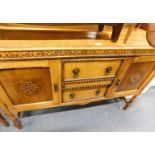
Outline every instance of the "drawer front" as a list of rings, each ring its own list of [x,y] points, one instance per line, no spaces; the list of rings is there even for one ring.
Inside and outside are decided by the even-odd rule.
[[[68,91],[64,92],[63,95],[63,102],[75,101],[77,100],[88,99],[102,97],[104,96],[106,89],[106,87],[103,87],[98,89],[84,90]]]
[[[101,59],[89,60],[91,59],[81,60],[80,59],[75,61],[74,60],[70,61],[64,61],[64,80],[75,79],[81,79],[94,78],[111,77],[115,77],[115,76],[122,61],[119,59],[105,60]]]

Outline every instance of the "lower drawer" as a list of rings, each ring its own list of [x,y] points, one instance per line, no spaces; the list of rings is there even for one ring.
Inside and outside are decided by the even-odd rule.
[[[104,87],[99,89],[83,90],[69,91],[64,92],[63,95],[63,102],[75,101],[76,100],[88,99],[100,97],[103,97],[107,88],[108,87]]]

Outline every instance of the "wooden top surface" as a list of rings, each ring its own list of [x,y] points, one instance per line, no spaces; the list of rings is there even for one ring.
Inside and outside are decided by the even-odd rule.
[[[146,33],[144,30],[140,29],[135,29],[132,33],[127,43],[125,45],[123,42],[125,36],[127,31],[127,27],[125,27],[121,33],[119,40],[115,43],[111,42],[111,40],[98,39],[94,39],[72,40],[0,40],[0,51],[22,51],[27,50],[25,51],[34,50],[45,50],[64,49],[153,49],[148,43],[146,39]],[[109,33],[108,31],[109,35],[112,35]]]
[[[0,30],[22,30],[27,31],[31,30],[36,31],[72,31],[77,32],[86,31],[90,32],[91,31],[97,31],[97,26],[98,28],[97,24],[79,24],[81,23],[77,24],[40,24],[42,23],[38,24],[32,23],[28,24],[24,24],[12,23],[0,23]]]

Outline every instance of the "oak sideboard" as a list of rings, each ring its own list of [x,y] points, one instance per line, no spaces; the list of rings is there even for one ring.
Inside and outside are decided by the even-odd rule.
[[[125,103],[124,109],[127,109],[141,93],[148,83],[152,80],[155,75],[155,49],[154,49],[148,45],[142,46],[134,46],[114,44],[115,43],[108,44],[101,40],[63,40],[33,41],[27,40],[29,41],[13,40],[9,41],[0,41],[0,108],[14,123],[16,127],[21,128],[22,126],[18,116],[18,113],[25,111],[47,108],[60,106],[81,105],[97,101],[110,99],[113,98],[122,98]],[[131,99],[126,99],[126,96],[132,96]]]

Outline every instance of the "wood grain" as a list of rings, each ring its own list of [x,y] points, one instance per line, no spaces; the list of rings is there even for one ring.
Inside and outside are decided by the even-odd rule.
[[[142,63],[138,62],[140,63],[133,63],[124,76],[124,77],[121,82],[117,89],[117,91],[124,91],[138,89],[140,86],[150,74],[154,68],[155,66],[155,62],[143,62],[145,63],[141,62]]]
[[[63,93],[63,100],[64,102],[77,100],[88,99],[102,97],[104,97],[104,94],[106,90],[106,87],[101,87],[103,88],[96,89],[84,90],[76,91],[72,91],[68,92],[68,91]],[[97,94],[97,91],[99,91],[99,94]],[[73,94],[73,98],[72,96]]]
[[[74,39],[70,40],[65,36],[66,40],[44,40],[44,34],[47,33],[48,33],[51,25],[36,27],[38,26],[32,24],[31,30],[37,28],[36,33],[42,29],[46,29],[44,33],[34,36],[29,32],[30,28],[25,25],[24,29],[18,25],[12,25],[12,29],[23,31],[21,34],[14,34],[8,33],[11,29],[8,25],[3,25],[4,27],[0,24],[1,33],[0,34],[2,39],[5,35],[3,31],[5,26],[9,29],[4,32],[11,36],[19,37],[20,39],[27,36],[36,38],[40,35],[40,40],[0,40],[0,108],[14,123],[19,129],[21,125],[16,115],[17,112],[46,108],[79,104],[82,105],[92,102],[104,100],[119,97],[124,97],[128,95],[132,95],[135,97],[125,105],[128,107],[143,90],[155,75],[155,49],[149,46],[145,37],[145,31],[138,29],[132,33],[131,37],[125,45],[123,44],[124,36],[126,33],[126,26],[122,31],[118,41],[119,42],[113,43],[107,40],[97,39],[91,40],[87,39],[83,40]],[[55,27],[58,31],[60,27]],[[75,32],[79,34],[79,29]],[[108,31],[108,35],[110,36],[110,31]],[[106,31],[106,26],[104,28]]]
[[[64,63],[64,79],[76,79],[93,78],[98,78],[111,76],[109,77],[115,77],[116,74],[119,67],[121,63],[121,62],[118,58],[118,60],[100,61],[101,60],[96,61],[92,61],[94,60],[87,62],[88,61],[80,62],[72,62]],[[75,69],[78,68],[80,70],[78,76],[74,76],[73,70]],[[106,75],[106,69],[109,67],[113,68],[112,69],[108,75]]]
[[[26,68],[22,69],[11,69],[1,70],[0,73],[0,80],[1,84],[7,93],[9,97],[12,101],[14,105],[39,102],[43,101],[47,101],[52,100],[52,95],[51,86],[49,69],[47,68]],[[26,83],[30,83],[29,85]]]

